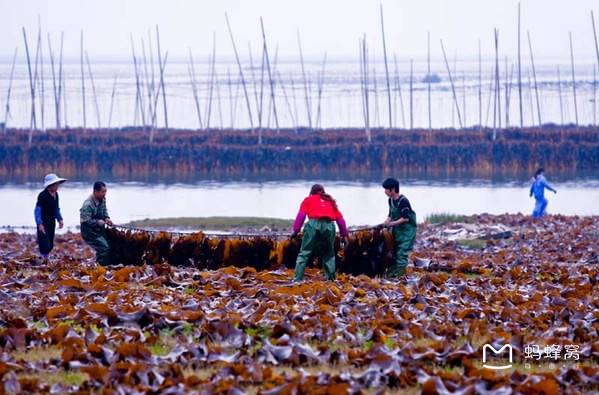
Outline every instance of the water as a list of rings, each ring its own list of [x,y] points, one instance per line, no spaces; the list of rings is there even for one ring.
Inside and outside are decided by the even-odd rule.
[[[108,184],[108,209],[113,220],[119,224],[146,218],[223,216],[245,216],[293,218],[297,212],[300,202],[308,193],[313,180],[296,181],[200,181],[184,183],[158,183],[116,182]],[[479,180],[420,180],[404,181],[401,191],[409,198],[420,222],[432,213],[474,214],[481,213],[501,214],[506,213],[531,212],[535,201],[528,196],[529,181],[518,180],[495,182]],[[349,225],[377,224],[383,221],[387,214],[387,201],[378,180],[353,182],[347,181],[332,181],[324,182],[327,192],[334,196]],[[599,215],[599,177],[569,181],[557,179],[552,184],[558,190],[558,194],[547,193],[550,213],[572,215]],[[0,184],[0,226],[33,227],[33,210],[40,187],[37,183],[15,184]],[[83,201],[91,193],[91,183],[67,182],[60,188],[61,209],[67,226],[73,231],[78,223],[79,209]]]
[[[286,61],[273,62],[275,106],[271,100],[268,75],[257,63],[252,69],[245,61],[244,72],[254,126],[275,127],[274,107],[281,127],[310,126],[327,128],[364,126],[364,111],[359,62],[328,60],[324,71],[321,62],[313,61],[306,64],[306,87],[299,62]],[[169,126],[176,128],[248,128],[251,124],[237,63],[221,62],[216,63],[215,84],[211,84],[210,64],[196,56],[195,70],[199,117],[188,71],[188,62],[169,61],[165,70],[165,78]],[[431,85],[432,126],[436,128],[461,126],[484,125],[493,126],[494,103],[493,99],[494,61],[489,58],[482,63],[481,105],[479,109],[479,79],[478,62],[473,59],[450,61],[460,114],[458,118],[445,64],[438,60],[431,64],[431,73],[439,75],[442,82]],[[573,123],[578,116],[578,124],[596,124],[598,111],[596,102],[597,88],[591,62],[580,62],[576,68],[577,114],[575,108],[569,59],[538,60],[536,72],[539,90],[542,123]],[[136,82],[133,65],[129,63],[104,62],[100,59],[91,59],[97,103],[94,99],[91,82],[86,66],[86,127],[120,127],[142,124],[142,113],[137,108]],[[80,64],[67,62],[64,66],[65,85],[59,109],[60,125],[81,126],[83,122]],[[399,60],[397,80],[395,64],[390,64],[392,121],[395,127],[410,127],[409,60]],[[16,67],[10,104],[10,116],[6,124],[15,127],[30,127],[31,105],[27,67],[22,58]],[[369,63],[369,113],[371,127],[388,126],[388,102],[384,65],[381,61]],[[514,65],[501,63],[501,124],[520,125],[517,77]],[[414,62],[414,78],[412,103],[414,127],[428,127],[428,85],[421,82],[427,73],[427,62]],[[164,125],[162,96],[157,94],[158,66],[154,67],[154,89],[147,89],[152,85],[151,68],[149,64],[146,72],[142,67],[141,86],[141,105],[146,124],[150,124],[150,109],[156,107],[157,125]],[[522,73],[524,125],[538,125],[537,105],[532,83],[532,70],[524,64]],[[50,128],[57,126],[50,64],[47,60],[44,65],[44,104],[43,127]],[[11,65],[3,62],[0,66],[0,123],[5,121],[4,113]],[[38,84],[36,104],[38,129],[42,127],[41,100],[41,84]],[[561,84],[557,83],[557,66],[561,69]],[[113,83],[117,75],[118,79],[112,102]],[[506,75],[509,79],[506,99]],[[510,109],[506,115],[506,100]],[[322,92],[318,88],[322,79]]]

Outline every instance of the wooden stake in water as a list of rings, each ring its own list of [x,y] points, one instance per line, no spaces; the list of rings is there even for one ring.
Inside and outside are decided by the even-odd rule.
[[[65,94],[66,96],[66,92],[64,92],[63,71],[63,52],[64,36],[64,32],[61,32],[61,40],[59,60],[58,83],[58,92],[57,97],[59,105],[58,106],[60,110],[60,104],[62,101],[62,95]],[[65,108],[63,119],[66,127],[66,109]],[[57,124],[60,129],[62,123],[60,119],[57,119]]]
[[[523,106],[522,89],[521,64],[521,6],[519,1],[518,6],[518,23],[517,21],[518,27],[517,32],[518,40],[517,38],[518,56],[518,83],[519,103],[520,127],[523,128],[524,126]]]
[[[87,121],[86,114],[85,80],[84,75],[84,60],[83,37],[83,30],[81,30],[80,39],[80,55],[81,77],[81,85],[82,107],[83,127],[83,131],[86,132]]]
[[[595,50],[597,59],[597,65],[599,68],[599,46],[596,29],[595,25],[595,21],[593,12],[591,9],[591,17],[593,33],[594,42],[595,46]]]
[[[195,68],[193,56],[191,49],[189,49],[189,57],[190,65],[188,71],[194,99],[196,112],[198,117],[199,127],[201,129],[203,128],[203,124],[202,119],[199,99],[197,89]]]
[[[163,105],[164,113],[165,131],[168,132],[169,128],[168,119],[168,115],[166,95],[165,85],[164,68],[161,68],[161,75],[160,77],[162,93]],[[159,27],[160,26],[156,25],[157,52],[159,64],[162,64],[162,57],[160,43]]]
[[[431,70],[430,53],[431,55],[430,48],[430,30],[427,34],[427,90],[428,118],[429,133],[432,133],[432,119],[431,98]]]
[[[214,90],[215,80],[216,76],[215,63],[216,52],[215,39],[215,34],[213,31],[213,40],[212,53],[209,59],[210,69],[210,74],[208,90],[208,97],[206,113],[206,127],[207,131],[210,127],[210,125],[212,110],[212,105]]]
[[[28,145],[31,146],[33,133],[33,130],[37,128],[36,122],[35,103],[35,86],[32,73],[31,66],[31,62],[25,28],[23,26],[22,30],[23,34],[26,53],[27,62],[28,66],[28,71],[30,87],[31,103],[32,105],[31,110],[31,114],[30,127],[28,137]]]
[[[368,77],[368,61],[367,63],[368,55],[366,43],[366,37],[365,34],[362,40],[362,59],[363,81],[364,109],[365,130],[368,142],[371,143],[370,119],[369,112]]]
[[[384,23],[383,12],[383,7],[381,2],[380,7],[380,12],[381,24],[383,47],[384,63],[385,67],[386,85],[387,90],[388,108],[388,113],[389,129],[393,129],[392,115],[391,92],[390,86],[389,71],[388,65],[386,44],[385,35]]]
[[[60,104],[58,96],[58,89],[57,85],[55,68],[54,55],[51,43],[50,33],[48,31],[47,36],[48,50],[50,59],[52,76],[52,81],[54,101],[55,113],[56,130],[60,130]]]
[[[86,50],[85,55],[89,73],[94,101],[98,126],[98,129],[101,129],[101,123],[99,106],[95,85],[94,79],[87,51]]]
[[[530,32],[527,31],[527,35],[529,47],[531,63],[533,76],[534,87],[537,107],[537,111],[539,127],[542,127],[541,111],[540,102],[539,92],[537,83],[536,72],[533,53],[530,35]]]
[[[107,128],[110,129],[111,127],[112,118],[113,114],[113,107],[115,100],[117,90],[117,82],[119,75],[119,73],[117,73],[114,78],[111,94],[111,97],[109,111],[108,123]]]
[[[39,14],[38,17],[38,45],[40,53],[40,87],[41,95],[40,93],[41,125],[42,131],[44,132],[46,131],[45,124],[45,86],[43,52],[43,47],[41,35],[41,24]]]
[[[10,75],[9,84],[7,92],[7,97],[5,107],[5,112],[4,121],[2,124],[2,133],[6,135],[6,131],[8,123],[8,118],[10,114],[10,102],[12,86],[14,76],[14,72],[18,48],[15,49],[12,62]]]
[[[307,114],[308,126],[311,131],[312,127],[311,106],[311,98],[309,93],[307,80],[304,61],[302,48],[300,34],[298,28],[297,33],[297,38],[300,57],[301,66],[304,85],[304,89],[306,105]]]
[[[570,31],[569,33],[571,63],[572,82],[573,92],[574,107],[575,115],[575,123],[578,127],[578,110],[577,103],[576,84],[575,71],[574,62],[573,47],[572,38],[572,34]]]
[[[414,93],[413,86],[413,59],[411,59],[410,62],[410,79],[409,83],[410,89],[410,119],[410,130],[414,130],[414,120],[413,97]]]
[[[596,126],[597,124],[597,118],[596,120],[597,114],[597,105],[596,107],[597,101],[597,97],[596,93],[597,89],[597,74],[596,76],[597,71],[597,67],[595,65],[593,68],[593,101],[592,99],[593,105],[593,125]]]
[[[454,102],[457,112],[459,124],[460,129],[464,128],[463,127],[458,101],[454,84],[446,54],[442,39],[440,39],[440,41],[441,47],[449,78],[453,96]]]
[[[321,127],[321,122],[322,114],[321,110],[322,100],[322,95],[325,78],[325,71],[327,60],[327,53],[325,53],[319,78],[318,84],[317,103],[317,107],[316,126],[319,130]]]
[[[497,120],[498,128],[501,129],[501,104],[500,83],[499,64],[498,41],[499,34],[498,29],[494,29],[495,56],[495,61],[496,65],[495,70],[496,85],[495,83],[496,94],[496,98],[495,102],[497,107]],[[494,123],[493,140],[497,139],[496,138],[496,134],[495,121],[494,119]]]
[[[561,84],[560,69],[558,65],[557,70],[557,77],[558,83],[557,81],[558,89],[559,102],[560,108],[560,118],[561,122],[560,125],[564,125],[564,109],[562,95]]]
[[[164,70],[166,66],[168,57],[168,51],[166,51],[163,63],[159,65],[160,76],[159,87],[156,92],[154,99],[153,108],[156,108],[161,91],[161,87],[165,86],[163,81],[164,75]],[[154,139],[155,127],[151,127],[150,130],[150,144],[152,144]],[[151,124],[156,126],[156,119],[157,113],[156,111],[151,115],[154,119],[151,119]]]
[[[279,122],[276,105],[275,94],[275,86],[274,81],[271,70],[268,52],[265,31],[262,17],[260,17],[260,21],[263,40],[264,54],[266,60],[266,64],[270,86],[271,97],[276,130],[277,134],[279,133]]]
[[[232,31],[227,13],[225,13],[225,17],[228,30],[234,51],[239,70],[241,81],[245,96],[248,113],[251,128],[253,132],[254,126],[253,120],[250,101],[244,76],[243,71],[234,39]]]
[[[479,125],[479,131],[482,131],[483,126],[482,125],[482,59],[481,42],[479,38],[478,43],[478,64],[479,68],[478,91],[478,103]]]
[[[405,130],[406,128],[406,121],[403,97],[400,80],[400,75],[399,71],[397,58],[396,54],[394,54],[395,76],[396,87],[398,94],[400,103],[400,107],[402,118],[402,126]]]

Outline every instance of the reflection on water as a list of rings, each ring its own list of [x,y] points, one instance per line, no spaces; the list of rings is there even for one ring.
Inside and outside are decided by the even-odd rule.
[[[117,182],[109,183],[108,206],[112,218],[117,223],[146,218],[224,216],[247,216],[293,218],[302,199],[308,194],[311,184],[318,180],[253,182],[255,181],[204,181],[192,183],[161,183]],[[526,178],[520,181],[485,181],[408,179],[402,183],[402,192],[408,197],[420,220],[433,213],[475,214],[484,212],[493,214],[531,212],[535,201],[527,195],[529,186]],[[387,200],[378,181],[324,181],[325,188],[336,200],[349,225],[375,224],[383,221],[387,213]],[[556,195],[548,193],[550,213],[572,215],[599,215],[599,177],[565,181],[557,177],[551,180],[558,191]],[[36,183],[0,185],[0,226],[33,226],[33,208],[41,186]],[[80,205],[91,192],[91,182],[67,182],[60,190],[61,208],[67,226],[77,226]]]

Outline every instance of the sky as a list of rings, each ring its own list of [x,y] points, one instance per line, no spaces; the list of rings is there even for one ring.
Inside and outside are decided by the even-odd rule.
[[[382,2],[367,0],[212,0],[0,0],[0,60],[10,60],[16,47],[24,54],[22,27],[26,28],[30,42],[37,33],[38,15],[43,31],[50,33],[54,48],[58,48],[61,31],[65,34],[64,52],[66,58],[79,59],[80,33],[83,28],[85,48],[93,59],[129,59],[131,51],[130,34],[138,44],[142,37],[147,41],[150,31],[155,42],[155,26],[159,24],[162,49],[169,51],[169,59],[185,58],[190,47],[198,57],[211,51],[213,32],[216,36],[217,58],[232,59],[233,52],[225,21],[225,12],[229,15],[236,43],[243,56],[248,53],[248,41],[255,51],[262,45],[259,17],[263,18],[270,52],[278,45],[280,58],[298,59],[297,33],[299,29],[305,58],[320,59],[326,51],[329,59],[353,59],[358,57],[358,41],[365,33],[372,53],[382,55],[380,16],[379,6],[383,5],[388,53],[397,53],[400,58],[425,59],[428,31],[431,35],[432,58],[442,57],[439,39],[443,39],[447,52],[460,59],[477,58],[479,39],[485,57],[493,55],[493,28],[499,28],[499,50],[501,56],[516,56],[518,0],[386,0]],[[527,51],[526,31],[530,31],[535,57],[569,59],[569,32],[572,32],[575,56],[579,61],[596,59],[590,11],[594,9],[596,24],[599,29],[599,2],[595,0],[521,0],[522,29],[522,49]]]

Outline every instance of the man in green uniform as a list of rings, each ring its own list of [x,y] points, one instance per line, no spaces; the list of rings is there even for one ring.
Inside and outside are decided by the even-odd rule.
[[[394,264],[387,269],[386,277],[390,278],[395,278],[405,275],[407,266],[409,253],[412,251],[416,235],[416,215],[406,197],[399,193],[399,181],[393,178],[387,178],[382,185],[388,198],[389,212],[388,216],[382,226],[391,227],[395,242],[396,259]]]
[[[84,202],[80,210],[80,224],[82,237],[89,245],[95,249],[97,262],[102,265],[106,265],[110,264],[110,248],[106,238],[105,229],[105,225],[113,225],[108,213],[105,199],[107,188],[104,182],[98,181],[94,183],[93,192]]]

